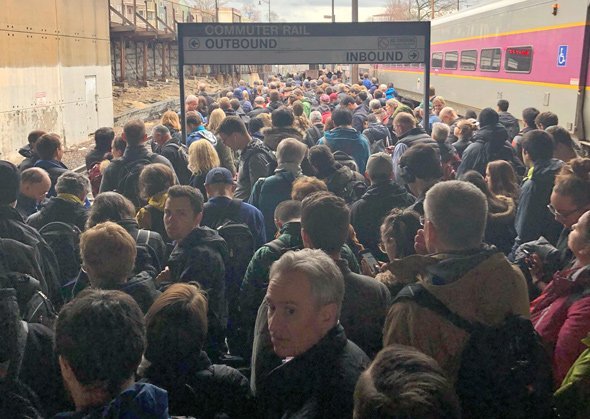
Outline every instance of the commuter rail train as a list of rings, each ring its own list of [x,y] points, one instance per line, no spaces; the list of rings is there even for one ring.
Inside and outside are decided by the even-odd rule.
[[[502,0],[498,2],[433,20],[431,36],[431,84],[445,100],[460,111],[494,107],[499,98],[510,101],[510,112],[520,118],[522,109],[532,106],[542,111],[553,111],[559,116],[559,124],[572,131],[579,140],[590,140],[590,0]],[[423,94],[423,67],[414,65],[374,65],[372,70],[382,83],[393,82],[399,94],[420,101]]]

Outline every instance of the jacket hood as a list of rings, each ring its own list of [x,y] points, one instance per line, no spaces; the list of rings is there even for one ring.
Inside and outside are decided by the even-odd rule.
[[[27,144],[19,149],[18,152],[21,155],[26,158],[31,158],[34,154],[34,153],[29,144]]]
[[[374,184],[370,186],[362,197],[362,199],[368,200],[375,199],[385,199],[385,197],[391,197],[395,199],[395,202],[403,201],[407,198],[408,194],[406,190],[396,183],[392,181],[391,182]]]
[[[294,127],[285,127],[281,128],[271,127],[260,130],[264,137],[264,144],[268,147],[275,151],[276,151],[278,145],[282,139],[289,138],[294,138],[300,141],[304,141],[303,140],[304,133],[298,129]]]
[[[216,248],[223,254],[227,254],[227,247],[226,243],[222,237],[217,233],[217,231],[205,226],[200,226],[192,230],[192,231],[180,244],[181,247],[190,248],[199,245],[206,244]]]
[[[507,208],[503,211],[495,212],[496,213],[489,212],[488,216],[490,220],[495,222],[504,224],[513,223],[516,213],[516,206],[514,201],[512,198],[500,195],[496,197],[506,204]]]
[[[453,282],[462,277],[468,272],[473,269],[493,255],[499,252],[494,246],[483,245],[480,249],[461,253],[451,254],[439,254],[434,257],[438,259],[438,263],[426,267],[425,269],[429,278],[434,285],[443,285]]]
[[[170,417],[168,413],[168,393],[164,390],[153,385],[145,383],[136,383],[120,394],[108,404],[98,408],[94,408],[81,412],[64,413],[56,415],[55,418],[75,418],[86,419],[103,418],[152,419],[167,419]]]
[[[121,286],[120,291],[122,291],[133,297],[140,307],[143,313],[146,313],[160,293],[156,288],[152,275],[146,271],[142,271],[129,279],[126,283]]]
[[[400,141],[408,137],[420,136],[421,137],[427,138],[431,138],[426,132],[423,127],[419,126],[417,126],[406,132],[401,136],[399,138]]]
[[[504,125],[510,125],[517,124],[518,122],[516,118],[511,114],[508,112],[500,112],[498,113],[499,117],[499,122]]]
[[[325,104],[320,104],[317,110],[322,114],[326,113],[330,113],[331,111],[331,109],[329,105]]]
[[[565,163],[560,160],[552,158],[553,159],[543,161],[535,162],[535,163],[531,179],[539,180],[549,177],[552,179]]]
[[[357,141],[362,134],[352,128],[348,128],[338,127],[328,131],[324,132],[324,136],[327,141],[338,140],[338,141],[347,140],[352,140]]]
[[[201,129],[203,130],[198,130],[191,132],[188,136],[188,141],[189,143],[196,140],[203,138],[209,141],[213,146],[217,146],[217,139],[213,133],[205,129]]]

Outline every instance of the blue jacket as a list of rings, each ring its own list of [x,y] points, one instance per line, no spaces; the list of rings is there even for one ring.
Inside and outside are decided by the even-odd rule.
[[[50,178],[51,182],[51,186],[47,194],[47,199],[57,195],[55,188],[58,179],[61,174],[65,173],[69,169],[61,161],[53,160],[38,160],[34,165],[34,167],[38,167],[44,169],[48,174]]]
[[[361,174],[365,173],[367,161],[369,157],[370,153],[369,141],[364,135],[352,128],[346,128],[338,127],[324,133],[324,137],[320,138],[318,142],[319,145],[324,144],[328,145],[332,152],[341,151],[354,158]]]
[[[121,418],[130,419],[168,419],[168,395],[166,391],[153,385],[145,383],[136,383],[125,390],[109,403],[103,406],[92,408],[78,412],[72,412],[60,413],[53,418],[57,419],[64,419],[68,418],[75,419]]]
[[[564,164],[562,161],[555,159],[541,161],[535,162],[531,175],[523,180],[521,187],[521,193],[518,204],[515,222],[515,227],[518,235],[514,249],[520,244],[537,239],[543,235],[551,244],[555,245],[559,236],[563,226],[556,220],[547,207],[549,203],[556,175]]]

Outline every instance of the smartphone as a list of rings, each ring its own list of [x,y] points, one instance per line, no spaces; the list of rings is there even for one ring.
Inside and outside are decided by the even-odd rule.
[[[376,275],[379,271],[379,264],[375,257],[374,256],[370,251],[371,250],[364,250],[360,252],[361,259],[364,260],[371,271],[372,275]]]

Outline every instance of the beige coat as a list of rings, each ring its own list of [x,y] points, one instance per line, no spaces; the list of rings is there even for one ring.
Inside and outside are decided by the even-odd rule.
[[[407,267],[396,271],[396,277],[402,274],[407,277],[404,282],[409,283],[412,276],[451,310],[467,320],[476,320],[487,325],[498,325],[510,314],[520,314],[529,318],[529,306],[527,289],[525,279],[518,268],[510,264],[502,253],[494,253],[474,268],[455,281],[444,285],[433,285],[426,277],[425,267],[438,263],[442,256],[411,256],[405,259]],[[468,334],[429,309],[423,307],[412,301],[399,301],[390,308],[384,327],[384,345],[401,344],[414,347],[435,359],[447,373],[450,379],[455,383],[460,363],[461,352],[468,338]]]

